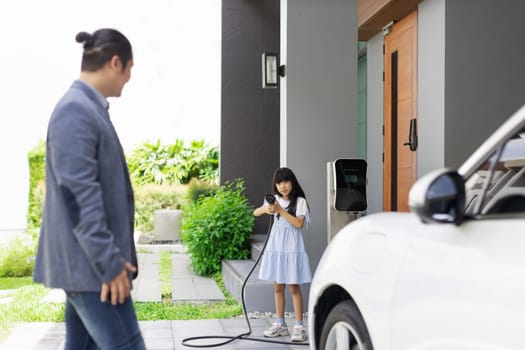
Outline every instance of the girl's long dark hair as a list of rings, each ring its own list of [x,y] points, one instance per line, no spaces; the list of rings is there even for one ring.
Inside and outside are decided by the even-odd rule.
[[[273,190],[275,195],[281,195],[277,188],[277,184],[283,181],[290,181],[292,185],[292,190],[289,196],[290,203],[286,210],[295,217],[295,213],[296,215],[297,199],[299,197],[303,197],[306,201],[306,196],[295,175],[291,169],[284,167],[275,170],[273,177],[272,184]]]

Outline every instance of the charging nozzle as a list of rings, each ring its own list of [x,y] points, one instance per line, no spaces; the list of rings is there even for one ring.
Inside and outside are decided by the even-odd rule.
[[[274,204],[276,199],[275,200],[275,196],[272,194],[266,194],[265,199],[268,204]]]

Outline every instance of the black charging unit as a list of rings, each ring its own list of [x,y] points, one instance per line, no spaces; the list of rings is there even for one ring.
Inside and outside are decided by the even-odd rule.
[[[338,159],[333,162],[334,177],[335,181],[334,185],[335,189],[334,207],[337,211],[354,212],[363,212],[367,209],[366,186],[367,181],[366,176],[367,164],[365,160],[361,159]]]

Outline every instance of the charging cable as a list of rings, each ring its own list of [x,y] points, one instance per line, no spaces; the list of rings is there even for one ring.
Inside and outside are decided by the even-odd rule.
[[[280,344],[297,345],[303,345],[308,346],[309,342],[290,342],[259,338],[249,337],[252,333],[252,329],[246,309],[245,298],[245,288],[249,279],[259,262],[265,250],[268,241],[271,228],[273,224],[273,214],[270,219],[270,223],[262,250],[253,266],[243,282],[241,290],[241,298],[243,311],[245,320],[248,326],[248,332],[233,336],[226,336],[218,335],[204,336],[190,337],[182,340],[181,344],[188,347],[201,348],[206,348],[222,346],[230,343],[236,340],[246,340],[263,342]],[[228,339],[222,342],[201,345],[188,343],[190,342],[204,339]]]

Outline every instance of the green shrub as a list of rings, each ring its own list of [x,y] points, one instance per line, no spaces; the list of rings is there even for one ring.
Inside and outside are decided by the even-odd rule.
[[[29,174],[29,191],[27,219],[28,227],[32,228],[39,227],[41,222],[42,208],[44,199],[45,185],[44,181],[45,177],[45,142],[41,139],[38,144],[28,152]]]
[[[217,182],[218,178],[219,152],[218,148],[207,144],[204,140],[195,140],[190,142],[189,153],[187,157],[191,166],[189,171],[183,181],[183,183],[188,183],[193,177],[211,183]]]
[[[192,140],[188,147],[183,140],[177,139],[174,144],[166,145],[161,144],[159,139],[156,143],[145,142],[134,150],[127,160],[131,177],[134,184],[141,185],[150,183],[159,184],[187,184],[193,178],[198,178],[203,180],[215,182],[218,177],[218,159],[219,153],[217,147],[211,146],[202,140]]]
[[[146,233],[150,233],[153,231],[154,217],[155,210],[166,209],[179,209],[185,205],[185,199],[187,195],[187,187],[179,185],[164,185],[146,184],[148,185],[139,186],[134,190],[135,198],[135,225],[137,230]]]
[[[188,200],[192,203],[196,202],[200,198],[208,197],[214,195],[218,187],[215,183],[211,183],[206,181],[202,181],[194,178],[190,181],[188,191]]]
[[[245,259],[249,257],[248,237],[252,232],[254,220],[252,212],[253,208],[249,205],[244,193],[244,184],[241,178],[218,188],[213,196],[202,197],[195,202],[191,203],[186,207],[183,215],[182,232],[181,237],[187,248],[193,269],[197,274],[208,276],[220,271],[222,259]]]
[[[0,277],[20,277],[31,276],[33,271],[34,263],[36,252],[36,237],[29,234],[24,234],[13,239],[4,246],[0,247]]]

